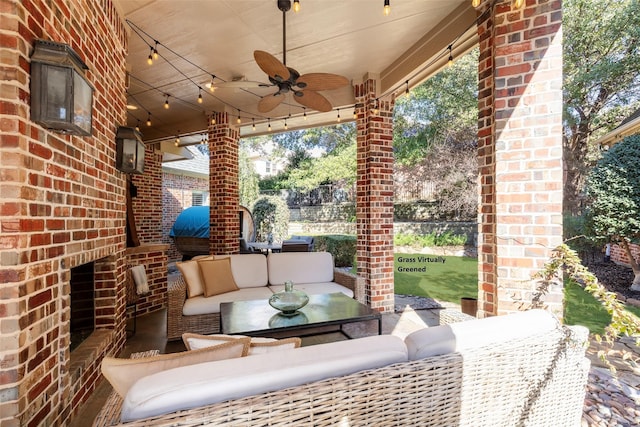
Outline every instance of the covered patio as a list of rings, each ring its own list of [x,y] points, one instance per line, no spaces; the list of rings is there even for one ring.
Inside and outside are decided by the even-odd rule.
[[[165,155],[180,156],[180,145],[208,142],[210,154],[211,252],[219,254],[238,252],[238,139],[286,128],[290,130],[355,120],[358,134],[357,231],[358,272],[366,281],[365,303],[383,312],[393,311],[393,101],[478,44],[480,48],[478,102],[479,216],[479,317],[499,315],[525,308],[537,286],[530,276],[539,269],[562,238],[562,13],[560,1],[529,0],[520,8],[510,1],[483,1],[475,8],[470,0],[417,0],[390,3],[390,14],[383,14],[383,1],[300,0],[300,12],[286,12],[287,36],[283,37],[283,15],[275,1],[200,1],[176,2],[155,0],[4,1],[2,5],[3,69],[0,162],[2,168],[0,224],[2,228],[0,255],[1,394],[1,422],[10,425],[66,424],[99,382],[99,363],[106,354],[119,354],[126,342],[125,282],[129,264],[141,263],[150,266],[153,295],[149,310],[163,307],[162,287],[166,285],[166,248],[160,245],[162,209],[161,164]],[[83,74],[93,89],[92,129],[88,136],[59,133],[32,121],[31,59],[36,38],[68,44],[88,67]],[[247,84],[269,80],[253,59],[254,50],[266,51],[295,68],[301,74],[323,72],[347,77],[347,86],[321,92],[331,105],[329,111],[319,112],[288,98],[267,113],[258,110],[260,100],[273,94],[274,88]],[[71,269],[92,262],[95,278],[95,330],[89,345],[70,352],[70,291]],[[122,126],[140,127],[146,148],[144,174],[128,175],[115,168],[117,129]],[[140,246],[127,248],[127,196],[131,183],[138,190],[131,203]],[[546,297],[545,304],[562,316],[562,287],[559,283]]]

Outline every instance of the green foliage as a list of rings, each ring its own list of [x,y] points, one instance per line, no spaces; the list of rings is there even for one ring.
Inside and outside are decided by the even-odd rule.
[[[309,191],[317,187],[321,184],[330,183],[347,186],[351,185],[355,182],[356,170],[356,144],[354,139],[351,144],[336,149],[326,155],[312,161],[303,163],[296,169],[290,171],[287,181],[289,188],[293,188],[305,191]]]
[[[592,225],[588,219],[586,214],[578,215],[574,215],[567,213],[563,216],[563,240],[574,250],[584,256],[601,252],[603,244],[607,242],[597,238],[591,227]]]
[[[394,245],[399,246],[409,246],[418,249],[425,247],[452,246],[460,246],[465,244],[467,240],[467,236],[463,234],[454,234],[448,231],[444,233],[430,233],[425,235],[409,234],[403,234],[399,233],[394,235]]]
[[[320,149],[328,153],[351,144],[355,139],[355,125],[352,123],[345,123],[337,125],[306,129],[306,130],[281,133],[273,136],[273,140],[281,146],[289,150],[297,151],[302,150],[306,151],[316,148]]]
[[[576,214],[581,208],[584,182],[590,168],[599,156],[598,149],[593,142],[600,136],[609,131],[640,106],[640,9],[640,2],[636,0],[564,0],[563,10],[564,110],[564,144],[567,175],[565,193],[565,209]]]
[[[636,337],[636,345],[640,345],[640,318],[624,308],[626,307],[617,298],[616,293],[607,291],[598,281],[594,274],[582,265],[579,256],[566,245],[562,244],[554,250],[550,259],[543,268],[534,278],[540,280],[538,290],[532,299],[532,308],[544,307],[543,299],[551,285],[562,280],[563,273],[575,282],[581,284],[586,292],[590,293],[604,308],[611,317],[611,322],[604,328],[604,335],[596,334],[596,339],[600,341],[604,339],[610,346],[618,336],[623,335]]]
[[[240,205],[247,206],[252,206],[254,202],[259,196],[259,186],[258,188],[259,177],[254,168],[253,164],[250,160],[248,150],[242,143],[239,148],[239,195]]]
[[[588,212],[588,216],[592,223],[592,227],[597,237],[610,238],[614,241],[628,240],[640,234],[640,134],[627,138],[610,148],[598,162],[589,175],[587,181],[587,193],[592,201]]]
[[[441,144],[475,146],[477,130],[477,66],[479,50],[475,48],[472,52],[458,59],[453,66],[445,69],[419,86],[413,89],[410,97],[402,97],[397,100],[394,109],[394,153],[397,163],[403,165],[415,165],[427,156],[434,145]]]
[[[268,234],[272,234],[274,241],[282,241],[288,236],[289,212],[287,205],[281,198],[273,196],[263,196],[256,201],[253,207],[252,212],[256,230],[256,241],[267,241]]]
[[[316,235],[314,242],[315,251],[326,251],[331,253],[334,258],[335,267],[348,267],[353,265],[354,263],[356,252],[356,236],[350,235]]]

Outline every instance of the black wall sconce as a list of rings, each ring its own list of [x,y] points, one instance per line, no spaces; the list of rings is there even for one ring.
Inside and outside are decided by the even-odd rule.
[[[92,132],[92,113],[93,89],[84,76],[84,71],[89,69],[71,47],[66,44],[43,40],[34,40],[34,52],[31,57],[31,119],[46,128],[63,133],[85,136],[90,136]]]
[[[144,171],[145,147],[142,139],[141,133],[132,127],[122,127],[118,127],[116,138],[116,168],[122,172],[129,173],[142,174]]]

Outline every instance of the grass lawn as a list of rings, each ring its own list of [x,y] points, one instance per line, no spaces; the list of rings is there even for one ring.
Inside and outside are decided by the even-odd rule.
[[[428,297],[441,301],[445,301],[460,304],[460,297],[477,297],[478,293],[477,287],[478,267],[477,259],[468,257],[445,256],[414,254],[395,254],[394,276],[395,286],[395,293]],[[425,271],[407,271],[405,270],[417,269]]]
[[[466,257],[411,254],[395,254],[394,276],[395,284],[395,293],[401,294],[430,297],[440,301],[444,301],[459,304],[461,297],[477,297],[477,259]],[[602,334],[610,321],[610,317],[606,311],[596,299],[574,282],[568,280],[565,284],[565,303],[564,322],[570,325],[577,324],[587,326],[592,333]],[[628,310],[640,317],[640,308],[627,306]]]

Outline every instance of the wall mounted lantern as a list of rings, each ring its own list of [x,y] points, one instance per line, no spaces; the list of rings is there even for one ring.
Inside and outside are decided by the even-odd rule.
[[[116,136],[116,168],[122,172],[129,173],[142,174],[144,171],[145,146],[142,140],[141,133],[132,127],[121,127],[118,128]]]
[[[88,68],[71,47],[66,44],[43,40],[34,40],[34,52],[31,57],[31,119],[44,127],[58,132],[84,136],[90,136],[92,132],[92,114],[93,88],[85,78],[84,73]]]

